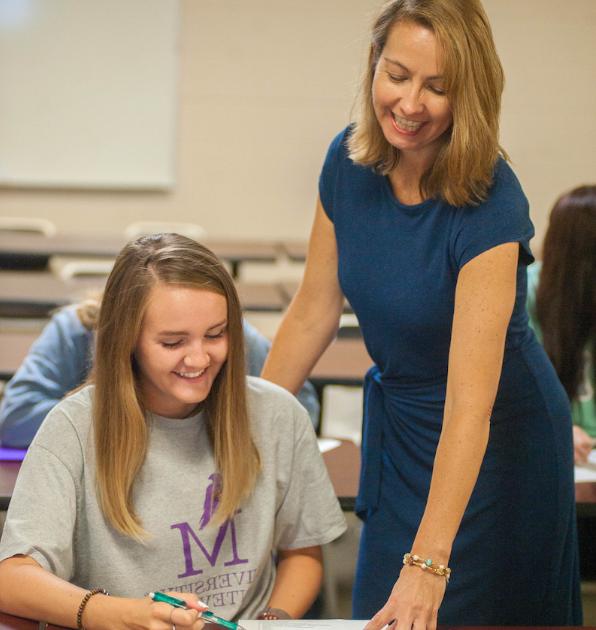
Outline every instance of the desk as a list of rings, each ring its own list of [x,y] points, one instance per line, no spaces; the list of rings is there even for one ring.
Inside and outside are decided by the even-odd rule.
[[[236,287],[240,301],[243,310],[247,311],[268,312],[281,312],[287,307],[287,300],[278,285],[267,283],[249,283],[236,281]]]
[[[303,262],[307,259],[308,245],[308,241],[285,241],[281,244],[283,253],[293,262]]]
[[[288,303],[289,303],[298,289],[299,285],[299,281],[284,281],[280,282],[281,289],[285,296]],[[353,310],[348,301],[344,300],[343,312],[347,314],[352,314]]]
[[[92,256],[114,258],[128,241],[123,235],[64,234],[51,237],[35,234],[25,234],[0,232],[0,269],[34,269],[41,270],[46,268],[49,258],[56,255],[86,257]],[[277,259],[280,248],[278,242],[266,241],[225,240],[206,239],[202,242],[213,251],[217,256],[231,265],[233,277],[237,277],[239,265],[244,261],[257,262],[273,262]]]
[[[39,332],[0,332],[0,379],[5,381],[10,379],[14,374],[27,354],[32,343],[38,338]]]
[[[359,621],[337,620],[321,620],[320,625],[315,621],[292,621],[283,623],[283,629],[291,629],[294,625],[297,630],[308,628],[315,630],[361,630],[366,622]],[[27,620],[0,613],[0,630],[39,630],[38,622]],[[273,622],[262,622],[241,620],[243,626],[248,630],[273,630],[280,625]],[[519,628],[511,626],[507,627],[494,626],[491,630],[582,630],[582,627],[531,627]],[[487,627],[452,627],[453,630],[486,630]],[[46,630],[53,630],[60,627],[48,625]],[[449,630],[449,626],[437,626],[441,630]],[[220,627],[207,625],[206,629],[211,628],[215,629]]]
[[[320,358],[309,375],[309,379],[317,387],[321,388],[329,384],[356,386],[362,385],[366,373],[373,363],[366,349],[362,338],[342,338],[333,341]]]
[[[94,293],[101,291],[105,285],[108,276],[98,276],[76,277],[69,280],[64,280],[49,271],[0,271],[0,317],[29,317],[42,318],[47,317],[54,309],[83,299]]]

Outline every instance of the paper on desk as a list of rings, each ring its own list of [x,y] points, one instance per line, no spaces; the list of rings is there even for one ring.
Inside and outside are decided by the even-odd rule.
[[[325,438],[318,438],[318,444],[320,452],[323,453],[331,450],[340,446],[341,442],[337,439]]]
[[[333,620],[292,620],[266,621],[240,620],[240,625],[247,630],[362,630],[368,621],[361,620],[350,620],[337,619]]]
[[[575,465],[575,483],[586,482],[596,482],[596,449],[591,451],[586,464],[580,465]]]

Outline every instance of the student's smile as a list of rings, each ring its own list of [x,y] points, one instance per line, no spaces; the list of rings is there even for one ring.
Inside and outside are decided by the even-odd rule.
[[[209,394],[212,386],[227,357],[228,349],[227,320],[227,303],[225,297],[211,291],[173,285],[158,284],[151,290],[135,353],[139,371],[139,381],[145,404],[149,410],[159,415],[176,418],[187,417]]]

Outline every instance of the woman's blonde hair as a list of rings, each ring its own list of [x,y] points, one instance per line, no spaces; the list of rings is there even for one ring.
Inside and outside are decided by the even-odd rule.
[[[499,154],[508,157],[499,144],[499,121],[501,97],[504,85],[504,75],[495,47],[488,19],[479,0],[392,0],[384,4],[373,26],[368,61],[361,83],[354,111],[355,119],[348,145],[351,159],[358,164],[372,167],[386,176],[399,162],[399,151],[386,140],[376,118],[372,101],[372,86],[377,65],[392,27],[399,22],[414,22],[432,31],[443,54],[445,86],[453,116],[453,124],[444,136],[444,142],[433,164],[420,181],[420,191],[423,197],[438,197],[455,206],[477,204],[485,199],[491,183],[495,164]]]
[[[214,524],[232,516],[242,500],[251,492],[260,468],[260,457],[251,435],[247,406],[243,333],[241,307],[232,279],[215,255],[205,247],[186,237],[175,234],[158,234],[140,238],[126,245],[118,256],[103,293],[97,328],[95,361],[91,381],[95,383],[93,410],[93,425],[95,434],[96,476],[99,501],[105,517],[117,531],[140,540],[147,537],[133,505],[133,485],[146,456],[148,433],[144,405],[138,384],[134,353],[151,289],[158,283],[170,284],[210,291],[224,296],[227,301],[229,347],[227,360],[215,380],[204,404],[216,465],[223,481]]]

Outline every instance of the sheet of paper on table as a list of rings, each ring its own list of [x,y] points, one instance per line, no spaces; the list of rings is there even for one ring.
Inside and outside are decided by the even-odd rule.
[[[340,440],[329,438],[318,438],[317,442],[318,442],[319,449],[321,453],[324,453],[340,446],[341,444]]]
[[[362,630],[368,621],[361,620],[351,620],[336,619],[332,620],[314,620],[268,621],[240,620],[240,625],[247,630]]]
[[[591,451],[586,464],[579,466],[575,465],[575,483],[584,482],[596,482],[596,449]]]

